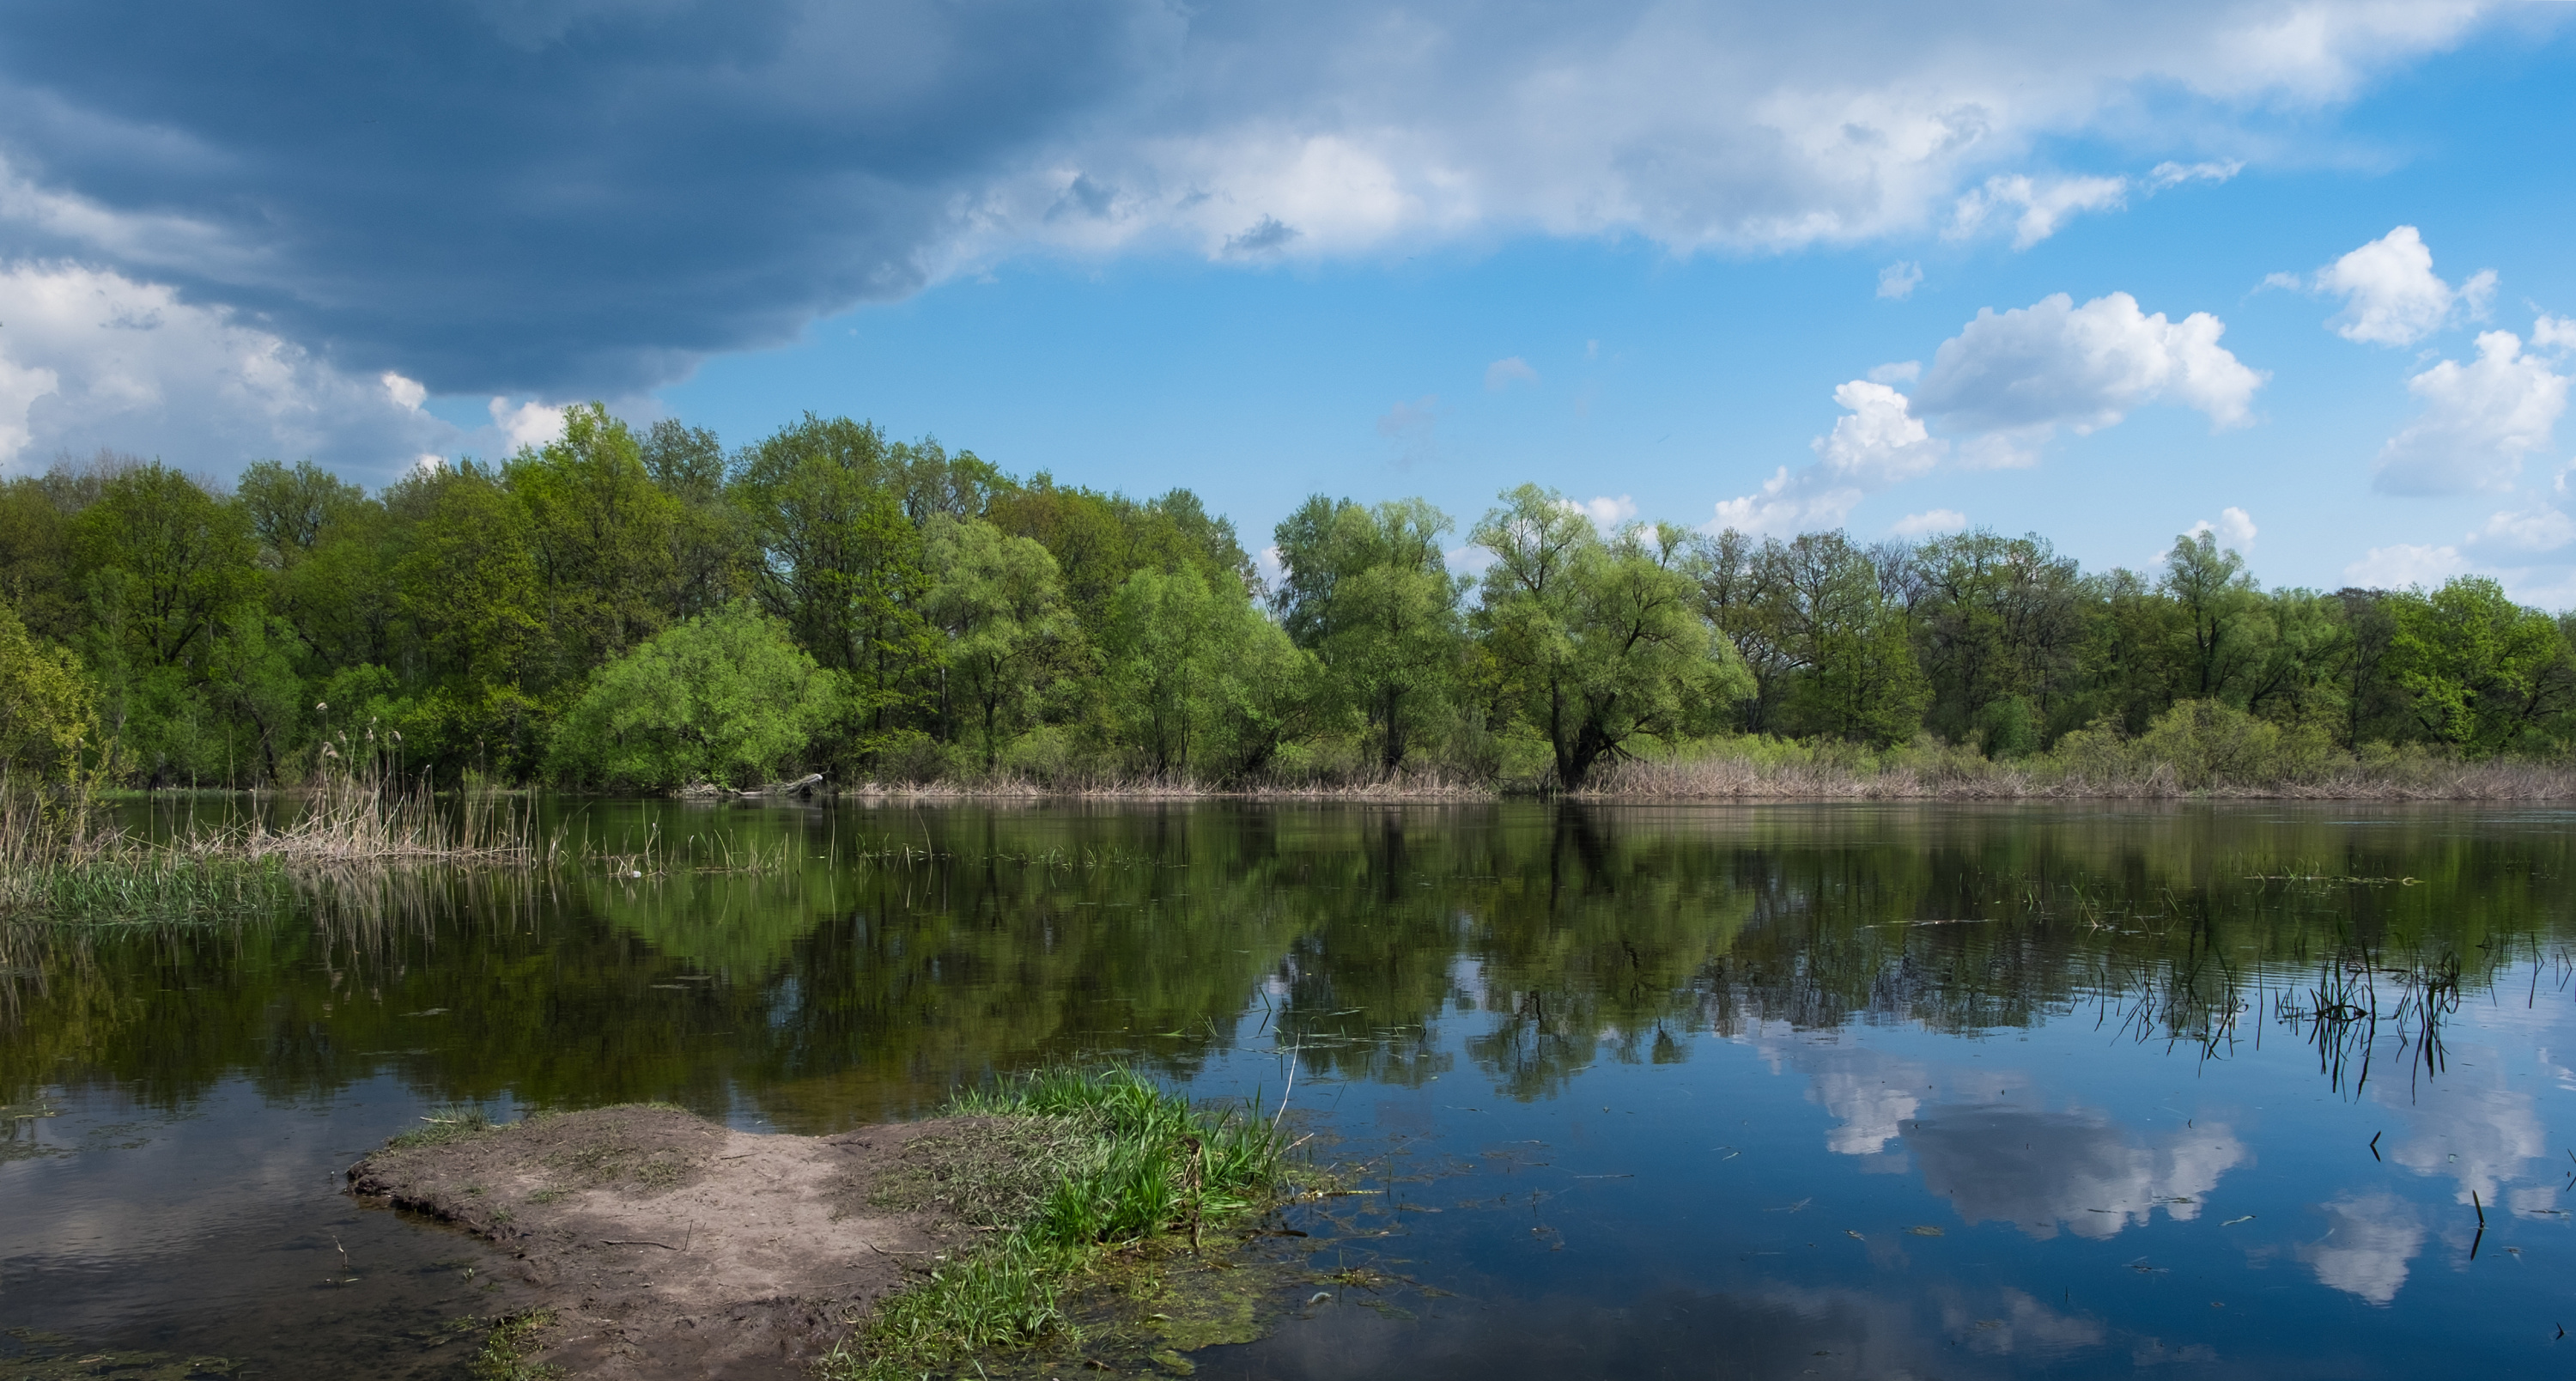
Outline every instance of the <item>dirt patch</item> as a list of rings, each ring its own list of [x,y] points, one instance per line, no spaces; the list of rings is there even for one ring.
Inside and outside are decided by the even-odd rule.
[[[873,1127],[821,1138],[738,1133],[675,1108],[621,1107],[538,1118],[377,1153],[350,1170],[354,1192],[442,1218],[510,1252],[513,1272],[551,1316],[528,1360],[589,1379],[807,1377],[814,1362],[878,1301],[972,1229],[937,1191],[951,1160],[1002,1135],[999,1119],[965,1118]],[[925,1139],[937,1155],[910,1154]]]

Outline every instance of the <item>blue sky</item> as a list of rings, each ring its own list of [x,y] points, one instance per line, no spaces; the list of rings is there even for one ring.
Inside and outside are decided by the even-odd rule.
[[[314,457],[374,484],[431,455],[494,454],[544,434],[560,404],[597,396],[636,420],[673,414],[741,444],[809,408],[972,449],[1010,470],[1145,494],[1184,484],[1236,519],[1252,547],[1304,495],[1428,496],[1466,525],[1506,485],[1536,479],[1602,514],[1781,532],[1842,525],[1865,540],[1967,524],[2046,534],[2089,566],[2144,565],[2179,532],[2207,522],[2272,584],[2402,584],[2478,570],[2549,608],[2576,606],[2564,405],[2576,349],[2567,112],[2576,43],[2558,5],[2191,1],[2164,6],[1607,4],[1573,7],[1071,3],[693,4],[686,0],[461,0],[369,10],[271,0],[175,23],[114,5],[10,4],[0,18],[0,464],[20,473],[104,444],[224,475],[253,457]]]

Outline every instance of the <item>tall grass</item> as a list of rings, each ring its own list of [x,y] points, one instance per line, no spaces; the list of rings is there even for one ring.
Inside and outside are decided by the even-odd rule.
[[[2101,725],[2067,734],[2048,753],[2002,760],[1927,736],[1883,751],[1841,742],[1800,742],[1757,736],[1712,740],[1660,756],[1619,762],[1600,769],[1579,796],[1604,801],[1811,799],[2169,799],[2181,797],[2401,801],[2528,801],[2576,799],[2576,761],[2503,759],[2473,762],[2417,745],[2367,744],[2355,753],[2336,749],[2317,732],[2281,728],[2224,705],[2186,701],[2134,736]]]
[[[404,786],[380,771],[328,773],[289,805],[292,813],[282,825],[255,816],[222,826],[195,826],[163,842],[147,839],[122,826],[92,781],[39,784],[0,782],[0,920],[92,925],[220,920],[268,910],[315,884],[353,880],[395,863],[529,864],[557,848],[538,839],[530,813],[500,797],[472,791],[445,802],[422,786]]]
[[[1022,1134],[1000,1138],[1011,1164],[986,1171],[1005,1182],[998,1194],[965,1186],[966,1217],[1001,1216],[1001,1234],[987,1246],[941,1264],[915,1285],[883,1302],[857,1337],[839,1347],[825,1363],[826,1375],[850,1381],[893,1381],[955,1371],[983,1352],[1017,1348],[1072,1328],[1061,1294],[1106,1255],[1185,1232],[1192,1238],[1266,1206],[1275,1196],[1287,1158],[1277,1130],[1249,1111],[1211,1116],[1131,1070],[1053,1068],[959,1095],[946,1110],[952,1115],[1008,1118]],[[1040,1171],[1037,1183],[1007,1184]]]

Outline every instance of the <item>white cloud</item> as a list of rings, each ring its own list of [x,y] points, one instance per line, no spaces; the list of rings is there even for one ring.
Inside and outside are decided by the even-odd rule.
[[[1562,501],[1567,509],[1584,514],[1605,532],[1615,531],[1618,527],[1637,518],[1639,510],[1632,496],[1622,495],[1615,497],[1601,496],[1584,501],[1566,500]]]
[[[1907,397],[1883,383],[1855,379],[1836,388],[1833,399],[1846,410],[1829,434],[1810,442],[1817,461],[1794,472],[1783,466],[1758,493],[1718,502],[1711,529],[1733,528],[1750,533],[1787,533],[1839,526],[1862,497],[1930,471],[1947,450],[1910,412]]]
[[[2490,331],[2476,337],[2477,357],[2466,366],[2446,358],[2408,380],[2408,389],[2424,403],[2424,412],[2386,444],[2374,466],[2376,488],[2388,493],[2418,495],[2506,488],[2519,473],[2525,456],[2549,445],[2555,424],[2565,407],[2570,378],[2554,371],[2544,359],[2522,353],[2520,340],[2510,332]]]
[[[2188,531],[2188,535],[2195,536],[2204,533],[2214,533],[2220,545],[2249,556],[2258,531],[2247,510],[2232,506],[2222,510],[2219,520],[2214,524],[2207,520],[2196,522]]]
[[[457,430],[419,410],[416,383],[347,375],[275,334],[244,323],[226,309],[192,305],[168,287],[74,264],[18,262],[0,271],[0,470],[36,468],[59,452],[85,453],[102,447],[162,458],[191,469],[228,475],[252,458],[316,459],[364,478],[390,477],[424,449],[450,442]]]
[[[2419,585],[2434,586],[2469,569],[2457,547],[2425,544],[2398,544],[2368,549],[2363,557],[2344,568],[2345,583],[2362,588],[2403,589]]]
[[[1868,371],[1867,378],[1872,382],[1883,384],[1910,383],[1920,378],[1922,367],[1919,361],[1909,360],[1878,365]]]
[[[1538,372],[1521,357],[1515,356],[1495,361],[1487,367],[1484,377],[1485,387],[1490,391],[1500,391],[1516,383],[1535,385],[1539,380]]]
[[[1919,263],[1912,261],[1900,261],[1882,268],[1879,274],[1876,295],[1880,299],[1906,300],[1923,279],[1923,273]]]
[[[2361,343],[2408,345],[2444,327],[2458,311],[2474,318],[2483,316],[2497,280],[2492,270],[2482,271],[2456,289],[2433,272],[2431,254],[2415,226],[2399,225],[2382,238],[2355,249],[2315,274],[2315,289],[2345,297],[2345,309],[2327,323],[2346,339]]]
[[[1929,437],[1924,423],[1911,414],[1908,398],[1886,384],[1854,379],[1835,389],[1834,401],[1847,410],[1828,435],[1810,443],[1825,469],[1837,478],[1873,489],[1884,488],[1930,471],[1940,460],[1945,448]]]
[[[2171,161],[2160,163],[2149,173],[2147,180],[2150,191],[2161,191],[2192,181],[2226,182],[2242,171],[2244,165],[2241,160],[2205,161],[2187,164]]]
[[[1962,531],[1969,525],[1966,515],[1956,509],[1935,508],[1924,512],[1907,515],[1892,525],[1892,531],[1903,537],[1916,538]]]
[[[2376,1306],[2391,1302],[2409,1276],[2409,1262],[2420,1250],[2427,1235],[2416,1208],[2410,1203],[2382,1190],[2359,1196],[2347,1196],[2319,1206],[2329,1220],[2328,1231],[2319,1239],[2298,1249],[2299,1258],[2311,1265],[2321,1284],[2351,1293]]]
[[[2536,320],[2530,344],[2535,350],[2562,351],[2576,347],[2576,320],[2541,314]]]
[[[2160,313],[2146,316],[2129,293],[2116,292],[2078,307],[2063,293],[1999,314],[1989,308],[1939,348],[1914,397],[1921,414],[2000,439],[1994,460],[2025,454],[2063,425],[2081,434],[2115,425],[2131,408],[2167,398],[2205,413],[2218,428],[2246,424],[2253,396],[2269,375],[2246,366],[2218,343],[2226,326],[2209,313],[2194,313],[2176,324]]]
[[[2492,542],[2511,548],[2531,552],[2543,552],[2557,549],[2576,539],[2576,520],[2557,508],[2539,507],[2520,511],[2499,511],[2470,539],[2481,544]]]
[[[2125,205],[2128,181],[2120,177],[2076,176],[2039,181],[2024,175],[1997,175],[1961,197],[1956,204],[1949,234],[1955,238],[1974,234],[1995,218],[2015,209],[2013,248],[2020,251],[2052,236],[2070,217],[2085,212],[2120,209]]]
[[[427,391],[424,385],[392,371],[386,371],[380,377],[380,382],[395,405],[407,411],[419,412],[427,397]]]
[[[512,408],[506,398],[496,397],[489,401],[488,410],[495,426],[513,451],[526,447],[542,447],[562,438],[566,408],[559,406],[550,406],[531,400]]]
[[[2428,0],[2348,7],[2280,7],[2251,0],[2197,0],[2094,11],[2077,27],[2033,11],[1954,12],[1874,3],[1857,12],[1687,1],[1608,12],[1571,9],[1505,27],[1437,1],[1398,10],[1327,3],[1196,24],[1176,11],[1139,30],[1170,53],[1125,109],[1054,146],[1030,169],[970,198],[967,237],[943,257],[984,261],[1037,241],[1097,251],[1174,238],[1221,257],[1265,220],[1299,232],[1275,252],[1317,256],[1522,227],[1553,235],[1638,234],[1678,251],[1861,243],[1949,222],[2010,221],[2017,244],[2036,243],[2077,214],[2117,207],[2128,193],[2227,176],[2229,162],[2164,163],[2139,178],[2037,174],[2022,166],[2043,143],[2108,129],[2146,138],[2195,139],[2255,108],[2316,107],[2348,97],[2375,71],[2455,43],[2484,22],[2499,0]],[[1079,181],[1098,214],[1053,216]]]
[[[1730,528],[1756,535],[1783,535],[1838,527],[1866,494],[1855,486],[1833,484],[1818,466],[1803,467],[1795,475],[1784,465],[1754,494],[1717,502],[1708,531]]]

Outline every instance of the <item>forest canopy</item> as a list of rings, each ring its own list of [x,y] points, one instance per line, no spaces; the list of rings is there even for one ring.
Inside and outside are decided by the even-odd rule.
[[[634,790],[822,772],[838,780],[1356,784],[1413,776],[1577,789],[1607,764],[1736,734],[1883,748],[1928,740],[2002,760],[2179,734],[2349,752],[2402,744],[2460,759],[2562,754],[2576,731],[2576,622],[2516,605],[2493,580],[2464,576],[2433,590],[2269,589],[2207,532],[2182,536],[2154,569],[2087,572],[2040,537],[1972,531],[1910,543],[1814,532],[1785,540],[1637,522],[1607,531],[1557,493],[1519,486],[1463,525],[1427,504],[1314,496],[1269,534],[1279,573],[1266,581],[1234,526],[1184,488],[1146,499],[1008,474],[974,454],[811,413],[742,448],[670,419],[637,429],[595,404],[571,410],[561,439],[502,460],[428,466],[372,495],[311,464],[256,461],[227,488],[153,462],[107,454],[0,485],[0,764],[23,776],[89,768],[136,786],[292,784],[334,753],[371,752],[408,776]]]

